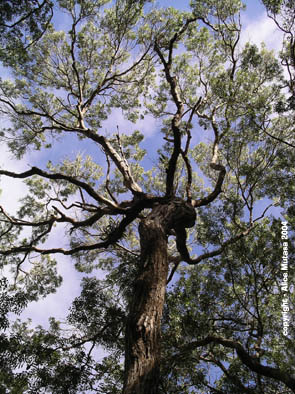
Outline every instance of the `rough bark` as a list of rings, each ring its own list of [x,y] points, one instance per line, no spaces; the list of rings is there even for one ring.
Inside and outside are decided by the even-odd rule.
[[[161,321],[165,295],[168,271],[168,255],[167,251],[168,235],[172,230],[184,229],[193,225],[195,221],[195,210],[187,203],[176,199],[168,204],[155,206],[152,211],[139,225],[139,230],[141,245],[141,252],[140,271],[135,281],[133,295],[126,327],[125,376],[123,394],[157,394],[158,390],[160,374],[160,360],[161,356],[160,345]]]
[[[160,331],[162,312],[163,308],[168,270],[167,251],[167,237],[161,225],[153,220],[146,219],[142,221],[139,228],[141,240],[141,263],[140,272],[134,284],[133,301],[130,307],[130,312],[126,329],[125,382],[123,394],[156,394],[158,389],[160,361]]]

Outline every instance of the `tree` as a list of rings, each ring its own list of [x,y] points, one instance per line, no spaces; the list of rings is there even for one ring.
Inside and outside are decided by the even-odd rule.
[[[0,93],[1,113],[10,120],[10,126],[3,130],[2,137],[18,159],[31,149],[53,152],[47,166],[33,167],[21,173],[0,169],[1,176],[24,179],[29,190],[17,214],[13,216],[1,206],[1,264],[11,266],[14,274],[13,283],[3,282],[1,381],[2,391],[31,393],[35,392],[66,393],[86,392],[113,393],[226,393],[290,393],[295,391],[293,327],[289,327],[288,336],[281,335],[281,303],[285,298],[291,316],[294,295],[280,287],[281,221],[268,213],[273,205],[286,209],[285,221],[294,224],[285,191],[295,191],[290,181],[293,174],[289,164],[294,157],[293,123],[287,113],[277,111],[279,102],[284,100],[282,68],[271,51],[248,44],[240,48],[241,25],[239,15],[242,5],[239,0],[192,1],[190,11],[151,8],[148,1],[117,0],[113,2],[104,0],[88,1],[59,0],[58,6],[71,20],[68,33],[49,27],[40,39],[27,49],[28,62],[16,61],[13,67],[14,81],[1,81]],[[32,331],[27,322],[16,321],[8,326],[7,312],[17,312],[28,303],[55,291],[62,281],[57,271],[58,255],[70,255],[78,270],[85,273],[80,296],[75,299],[64,324],[51,318],[49,330],[39,327]],[[162,119],[161,138],[154,143],[156,163],[151,169],[146,162],[145,137],[139,130],[124,133],[111,116],[118,107],[128,120],[136,124],[141,119]],[[56,149],[63,138],[79,151],[83,147],[94,154],[60,158]],[[59,230],[69,238],[68,245],[57,237],[53,247],[51,236]],[[100,346],[109,352],[101,362],[95,358],[95,349]],[[108,272],[104,281],[94,277],[97,267]],[[212,363],[218,371],[214,378],[208,367]],[[288,254],[292,257],[295,251],[288,242]],[[105,131],[106,120],[112,125]]]
[[[16,0],[12,1],[8,0],[3,0],[0,5],[0,32],[1,36],[0,41],[0,60],[7,64],[15,62],[16,57],[25,62],[26,54],[26,49],[40,38],[47,28],[53,15],[53,4],[50,0],[45,0],[41,2],[37,0]]]
[[[280,102],[278,110],[283,111],[288,111],[288,109],[294,110],[295,104],[294,96],[295,82],[295,76],[294,72],[295,62],[295,40],[294,36],[295,30],[295,21],[294,8],[292,2],[288,0],[272,1],[265,0],[263,2],[267,10],[268,15],[275,23],[278,28],[283,32],[284,36],[283,46],[280,55],[281,62],[284,66],[287,72],[288,78],[285,82],[288,89],[289,89],[290,95],[286,100],[286,102]]]

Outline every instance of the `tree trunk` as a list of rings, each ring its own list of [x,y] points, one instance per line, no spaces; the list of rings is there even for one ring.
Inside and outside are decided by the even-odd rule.
[[[185,202],[178,199],[168,204],[155,206],[150,214],[142,220],[139,226],[141,249],[140,271],[135,281],[132,299],[126,326],[125,371],[123,394],[158,394],[160,371],[160,359],[161,355],[160,348],[161,321],[164,303],[168,270],[168,255],[167,251],[168,241],[168,235],[171,229],[179,228],[181,222],[182,228],[191,227],[195,220],[195,210]]]
[[[135,282],[134,287],[133,296],[126,328],[125,376],[125,380],[123,394],[158,394],[160,359],[160,338],[161,320],[164,302],[168,270],[167,249],[167,236],[162,228],[161,224],[147,218],[141,222],[139,227],[141,246],[141,265],[139,274]]]

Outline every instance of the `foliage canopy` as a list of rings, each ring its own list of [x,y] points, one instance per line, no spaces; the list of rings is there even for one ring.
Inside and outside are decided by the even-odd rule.
[[[288,290],[283,289],[281,219],[288,223],[288,261],[294,257],[294,168],[290,165],[294,160],[294,12],[288,1],[264,2],[270,15],[286,35],[278,56],[264,46],[241,42],[242,27],[240,13],[244,7],[240,0],[191,1],[189,11],[156,7],[149,1],[115,0],[59,0],[55,5],[58,18],[64,17],[66,31],[58,30],[50,23],[51,2],[14,3],[14,21],[8,1],[0,6],[0,29],[10,32],[1,41],[1,57],[5,50],[23,54],[10,61],[13,80],[0,80],[0,114],[9,124],[1,130],[1,137],[18,160],[32,150],[41,150],[42,161],[20,173],[1,168],[0,176],[24,180],[27,190],[15,215],[0,207],[0,264],[5,273],[11,270],[0,282],[0,391],[15,393],[125,393],[295,393],[294,348],[294,327],[290,324],[287,336],[282,333],[282,299],[288,299],[288,317],[294,317],[293,266],[288,267]],[[9,312],[19,314],[28,304],[56,291],[63,281],[58,269],[62,255],[70,256],[81,277],[81,294],[77,296],[63,321],[51,317],[49,327],[32,327],[29,322],[9,321]],[[135,348],[140,349],[145,340],[146,356],[139,349],[143,377],[134,370]],[[159,371],[148,377],[147,371],[153,361]],[[23,42],[25,34],[30,34],[29,47]]]

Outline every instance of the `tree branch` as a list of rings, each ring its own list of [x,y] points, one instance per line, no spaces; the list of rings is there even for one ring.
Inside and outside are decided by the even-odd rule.
[[[124,209],[120,208],[118,205],[102,196],[95,191],[90,185],[77,179],[72,176],[66,175],[59,173],[48,173],[36,167],[32,167],[31,169],[22,173],[18,173],[2,170],[0,170],[0,175],[4,175],[12,178],[19,179],[23,179],[28,178],[34,175],[38,175],[42,177],[47,179],[58,180],[63,180],[67,181],[72,184],[83,189],[95,200],[100,203],[102,203],[113,209],[118,213],[123,213]]]
[[[210,165],[211,168],[217,171],[219,171],[219,175],[216,183],[215,188],[208,196],[198,200],[193,200],[191,204],[195,207],[198,207],[206,205],[215,200],[222,191],[222,187],[223,183],[226,173],[225,167],[221,164],[217,164],[220,137],[219,136],[219,130],[212,114],[210,121],[211,120],[212,127],[215,135],[212,152],[212,159]]]
[[[173,58],[172,56],[173,54],[174,45],[176,42],[187,29],[190,23],[195,22],[198,18],[192,18],[187,20],[181,29],[178,32],[177,31],[169,42],[168,53],[168,61],[166,61],[164,56],[156,39],[155,43],[154,48],[160,60],[164,67],[165,77],[170,87],[170,92],[174,103],[175,103],[177,110],[172,119],[171,125],[173,134],[173,151],[168,163],[167,173],[166,180],[166,196],[173,196],[174,192],[174,179],[177,166],[177,162],[178,158],[181,153],[181,137],[180,126],[181,120],[183,116],[184,110],[184,105],[178,91],[177,81],[176,77],[171,75],[171,70]]]
[[[113,147],[109,141],[104,136],[98,135],[93,131],[89,129],[84,130],[79,130],[80,133],[91,139],[101,145],[105,152],[111,158],[118,169],[122,175],[124,180],[124,184],[134,195],[143,198],[144,194],[141,187],[137,183],[134,179],[132,175],[131,170],[127,162],[118,153]],[[110,203],[114,204],[113,202]]]
[[[13,248],[5,250],[0,250],[0,255],[7,256],[22,253],[35,252],[42,255],[53,254],[73,255],[80,252],[101,249],[105,249],[117,243],[123,235],[128,225],[138,218],[141,211],[146,208],[151,208],[154,204],[154,203],[163,201],[163,198],[159,197],[148,197],[143,200],[134,201],[132,206],[123,210],[118,209],[117,213],[126,215],[121,221],[107,237],[104,241],[91,244],[83,244],[76,246],[71,249],[58,248],[42,249],[35,247],[30,244],[26,245],[17,246]],[[71,219],[67,220],[70,222],[76,227],[84,225],[92,225],[100,216],[100,212],[98,212],[84,221],[76,222]],[[54,217],[48,223],[51,227],[56,218]],[[59,221],[66,221],[64,216],[64,220],[60,219]]]
[[[291,376],[287,373],[278,368],[265,366],[259,363],[256,357],[251,356],[245,349],[240,342],[239,342],[221,337],[213,336],[209,336],[201,340],[190,342],[189,344],[183,347],[183,353],[190,352],[194,349],[213,343],[219,344],[225,347],[230,348],[236,350],[238,356],[242,363],[247,366],[250,370],[266,377],[274,379],[283,383],[295,393],[295,378]]]
[[[236,242],[249,234],[255,227],[254,225],[243,232],[232,238],[231,238],[223,243],[220,248],[215,250],[211,252],[205,253],[201,255],[194,259],[190,259],[189,264],[195,265],[199,263],[205,259],[214,257],[219,255],[222,254],[225,249],[230,245]]]

